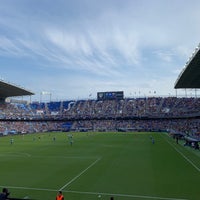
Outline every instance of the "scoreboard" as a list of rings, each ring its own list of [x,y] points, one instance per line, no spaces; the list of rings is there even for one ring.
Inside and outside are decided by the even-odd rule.
[[[122,91],[113,91],[109,92],[98,92],[97,95],[97,100],[120,100],[124,99],[124,92]]]

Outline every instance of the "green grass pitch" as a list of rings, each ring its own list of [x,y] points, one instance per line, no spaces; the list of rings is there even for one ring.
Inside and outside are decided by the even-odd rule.
[[[58,190],[62,190],[66,200],[109,200],[112,195],[115,200],[200,200],[200,151],[192,149],[177,143],[165,133],[77,133],[73,133],[73,143],[71,147],[68,138],[69,133],[57,132],[53,133],[46,133],[0,137],[0,188],[7,187],[11,193],[10,197],[26,199],[47,200],[54,200]],[[155,144],[152,144],[151,135],[155,140]],[[11,137],[15,141],[11,145]]]

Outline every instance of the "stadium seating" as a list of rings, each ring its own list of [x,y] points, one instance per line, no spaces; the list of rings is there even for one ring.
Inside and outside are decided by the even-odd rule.
[[[58,130],[67,131],[73,130],[76,131],[87,131],[91,130],[98,131],[123,131],[132,130],[143,131],[141,130],[150,131],[175,131],[190,135],[194,137],[200,137],[200,98],[186,98],[168,97],[164,98],[160,97],[151,97],[147,98],[126,98],[122,100],[102,100],[104,101],[92,100],[64,101],[42,103],[34,102],[29,104],[11,103],[0,103],[0,133],[4,135],[11,133],[26,133],[50,131]]]

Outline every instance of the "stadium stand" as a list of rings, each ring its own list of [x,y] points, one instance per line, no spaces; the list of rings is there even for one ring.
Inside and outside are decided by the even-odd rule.
[[[181,89],[190,88],[200,88],[200,78],[199,80],[200,74],[199,66],[200,62],[200,43],[195,49],[191,56],[186,63],[182,71],[178,77],[175,83],[175,88],[178,89],[183,88]]]
[[[193,137],[199,138],[200,128],[200,113],[199,109],[200,105],[200,98],[185,98],[169,97],[165,98],[157,97],[152,97],[150,98],[144,98],[117,100],[107,100],[103,101],[93,100],[70,101],[41,103],[32,103],[24,105],[13,103],[4,103],[0,105],[0,112],[1,126],[0,130],[1,134],[16,133],[28,133],[50,131],[58,130],[65,131],[146,131],[159,131],[178,132],[188,134]]]
[[[4,81],[2,80],[0,80],[0,89],[1,87],[0,94],[0,101],[3,101],[4,102],[7,97],[12,97],[21,96],[28,95],[26,96],[33,95],[34,95],[34,93],[23,88],[12,84]]]
[[[173,135],[184,136],[188,144],[195,144],[195,148],[200,140],[200,98],[195,97],[164,97],[124,98],[117,98],[90,100],[65,101],[47,102],[48,103],[40,102],[5,102],[6,97],[11,97],[27,95],[33,95],[34,93],[2,81],[0,83],[1,88],[0,95],[0,135],[16,134],[36,133],[54,131],[118,131],[122,132],[129,131],[164,131]],[[199,88],[200,84],[198,74],[200,74],[198,67],[200,60],[199,47],[195,53],[192,59],[187,63],[187,67],[181,73],[175,85],[175,88],[185,88],[190,87]],[[192,82],[188,75],[193,77]]]

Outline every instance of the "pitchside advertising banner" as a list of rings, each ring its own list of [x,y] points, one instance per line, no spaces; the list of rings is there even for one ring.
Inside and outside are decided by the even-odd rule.
[[[115,100],[113,99],[122,100],[124,97],[124,92],[122,91],[113,91],[109,92],[98,92],[97,95],[97,100]]]

